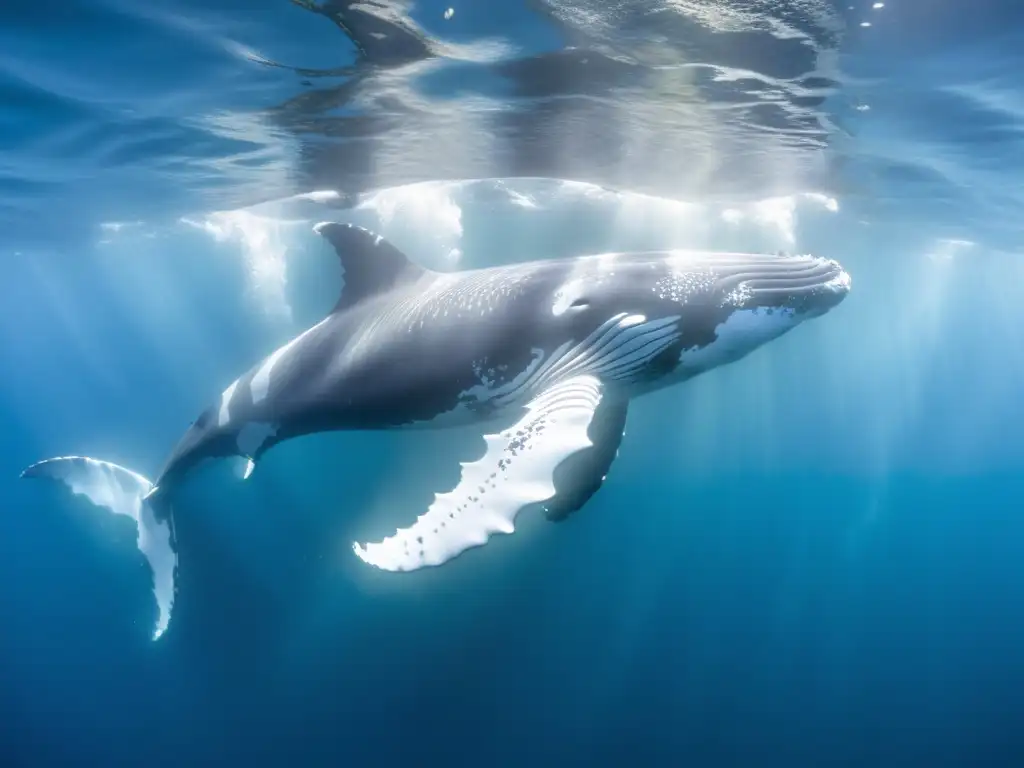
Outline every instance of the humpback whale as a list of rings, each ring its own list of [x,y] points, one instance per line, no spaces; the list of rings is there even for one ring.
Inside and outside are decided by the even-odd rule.
[[[336,305],[321,321],[281,346],[230,384],[186,430],[154,481],[114,463],[80,455],[46,459],[25,468],[22,477],[57,479],[101,508],[135,519],[138,547],[151,567],[157,611],[154,640],[167,630],[174,601],[177,559],[171,496],[187,472],[203,459],[243,456],[247,478],[272,446],[294,437],[331,430],[434,429],[479,423],[487,446],[482,455],[464,464],[456,488],[440,494],[409,526],[378,542],[352,545],[354,553],[368,564],[391,572],[441,565],[497,533],[512,534],[518,513],[537,508],[551,521],[562,521],[585,505],[600,488],[618,452],[630,400],[735,361],[791,329],[836,307],[850,291],[850,275],[835,261],[817,257],[676,250],[598,254],[443,273],[421,267],[379,235],[354,225],[324,222],[313,227],[333,248],[342,265],[343,283]]]

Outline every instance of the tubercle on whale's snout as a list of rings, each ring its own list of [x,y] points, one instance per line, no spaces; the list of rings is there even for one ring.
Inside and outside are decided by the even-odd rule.
[[[849,272],[837,261],[833,260],[829,260],[836,271],[836,275],[826,282],[825,287],[836,292],[841,292],[844,296],[849,293],[852,288],[852,278]]]
[[[813,304],[821,311],[827,311],[835,307],[844,300],[852,288],[852,277],[840,263],[833,259],[822,259],[829,271],[828,277],[813,291],[814,299]]]
[[[773,260],[753,260],[746,264],[731,265],[731,269],[719,273],[718,282],[727,303],[740,307],[785,307],[796,311],[817,314],[830,310],[841,302],[852,288],[852,278],[839,262],[833,259],[809,256],[791,257],[780,256]]]

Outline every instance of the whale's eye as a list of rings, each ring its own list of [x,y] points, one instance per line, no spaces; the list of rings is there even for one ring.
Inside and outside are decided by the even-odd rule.
[[[570,303],[570,308],[575,309],[584,309],[589,307],[590,303],[587,299],[583,298],[579,298]]]

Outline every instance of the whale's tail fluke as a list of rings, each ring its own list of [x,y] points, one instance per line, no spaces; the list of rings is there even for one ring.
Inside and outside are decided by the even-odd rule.
[[[155,488],[151,481],[139,474],[116,464],[88,457],[71,456],[47,459],[31,465],[21,473],[23,478],[47,478],[62,481],[74,493],[87,497],[92,503],[113,513],[130,517],[136,522],[138,535],[137,546],[149,564],[153,578],[153,589],[158,609],[158,615],[152,639],[157,640],[168,627],[175,595],[175,575],[177,560],[170,507],[163,502],[163,495],[154,492]]]

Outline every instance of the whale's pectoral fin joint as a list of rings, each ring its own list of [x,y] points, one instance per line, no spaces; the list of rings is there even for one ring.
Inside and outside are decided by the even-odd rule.
[[[599,405],[589,426],[588,436],[592,445],[570,456],[557,467],[554,476],[555,495],[542,506],[548,520],[555,522],[562,521],[584,506],[601,487],[618,453],[624,433],[629,400],[605,398]]]
[[[433,504],[414,524],[379,542],[354,546],[355,553],[367,563],[388,571],[407,571],[446,562],[469,548],[485,544],[493,533],[513,533],[516,516],[527,507],[551,502],[559,492],[555,480],[562,477],[558,470],[569,459],[593,447],[589,430],[605,393],[599,381],[591,376],[578,376],[553,385],[529,402],[526,415],[511,427],[495,435],[485,435],[487,447],[484,456],[475,462],[464,464],[460,481],[452,492],[437,495]],[[579,506],[595,491],[596,487],[583,495],[578,492],[555,505],[563,516]],[[605,461],[603,448],[588,462],[582,466],[599,469]],[[606,418],[613,423],[617,417],[613,407]],[[625,406],[621,405],[621,418],[625,416]]]

